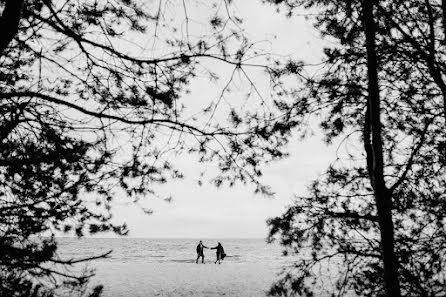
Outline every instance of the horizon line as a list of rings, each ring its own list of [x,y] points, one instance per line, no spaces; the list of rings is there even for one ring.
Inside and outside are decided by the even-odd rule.
[[[122,239],[126,238],[137,239],[262,239],[266,240],[266,237],[238,237],[240,236],[234,237],[170,237],[172,236],[166,237],[155,237],[133,236],[125,236],[127,235],[119,236],[108,237],[106,236],[84,236],[80,237],[74,236],[64,236],[56,235],[53,237],[58,238],[86,238],[117,239]]]

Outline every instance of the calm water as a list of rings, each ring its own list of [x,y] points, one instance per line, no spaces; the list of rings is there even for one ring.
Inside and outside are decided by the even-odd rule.
[[[100,239],[96,238],[75,239],[71,238],[60,238],[58,254],[62,258],[79,258],[96,255],[112,250],[111,258],[92,261],[88,266],[96,269],[96,276],[92,279],[93,284],[103,284],[105,288],[104,297],[130,297],[169,296],[173,297],[182,296],[206,297],[211,296],[238,296],[242,297],[263,296],[277,277],[277,274],[282,266],[291,262],[289,258],[282,256],[280,246],[273,244],[268,244],[262,239],[203,239],[203,243],[209,247],[215,246],[219,240],[224,247],[227,256],[221,265],[215,265],[215,250],[204,250],[206,265],[195,265],[196,255],[196,249],[199,239],[155,239],[133,238]]]
[[[136,238],[84,238],[80,239],[72,238],[58,238],[59,246],[59,256],[66,258],[73,258],[97,255],[112,250],[111,258],[95,260],[95,262],[143,263],[167,263],[171,262],[186,263],[191,263],[195,262],[196,256],[196,249],[199,239],[158,239]],[[276,265],[286,260],[281,254],[281,248],[276,244],[267,244],[264,239],[203,239],[203,243],[208,247],[212,247],[216,246],[218,241],[221,242],[227,255],[224,262],[233,263],[262,263],[266,265]],[[215,250],[209,250],[205,249],[205,262],[211,262],[215,261]]]

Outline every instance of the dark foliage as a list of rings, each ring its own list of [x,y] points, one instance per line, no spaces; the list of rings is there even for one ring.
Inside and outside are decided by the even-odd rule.
[[[314,19],[316,28],[332,42],[325,50],[325,60],[318,75],[304,79],[302,88],[295,91],[295,102],[291,111],[298,121],[314,118],[319,120],[327,142],[339,144],[338,157],[321,177],[310,186],[308,196],[299,195],[284,215],[269,220],[271,241],[278,237],[288,252],[298,255],[298,260],[284,271],[283,278],[271,288],[271,296],[316,296],[326,293],[336,296],[387,296],[384,285],[382,228],[379,223],[380,215],[377,208],[376,189],[374,185],[375,165],[368,162],[371,153],[368,146],[372,141],[367,99],[370,94],[368,87],[366,43],[362,18],[362,1],[268,1],[287,9],[291,17],[296,10],[304,7]],[[444,191],[446,183],[444,148],[446,137],[445,120],[444,57],[445,49],[444,4],[437,1],[375,1],[374,18],[377,28],[375,40],[379,89],[381,100],[380,119],[382,126],[381,136],[382,140],[384,192],[390,201],[399,284],[402,296],[445,296],[446,276],[446,227],[444,223],[446,197]]]
[[[200,35],[192,32],[190,11],[201,2],[110,0],[89,1],[57,0],[24,1],[2,0],[0,4],[0,24],[9,24],[0,31],[0,185],[0,267],[3,273],[1,290],[24,296],[63,294],[62,288],[71,287],[83,292],[90,273],[79,275],[59,268],[92,259],[59,259],[55,240],[42,237],[63,232],[80,236],[86,233],[109,232],[124,234],[128,232],[126,225],[112,221],[111,209],[114,197],[119,194],[135,202],[144,197],[159,197],[156,186],[184,176],[175,166],[175,157],[182,153],[194,154],[200,162],[215,164],[218,170],[210,179],[217,186],[239,182],[254,184],[256,192],[271,195],[271,190],[261,182],[260,164],[285,156],[283,149],[295,120],[283,125],[280,105],[268,105],[259,94],[249,75],[249,69],[265,69],[272,75],[272,69],[246,62],[265,54],[242,36],[239,19],[231,13],[230,1],[215,1],[204,6],[213,10],[209,17],[209,29]],[[219,80],[211,65],[218,65],[232,73],[219,97],[198,103],[184,100],[191,82],[197,79]],[[229,102],[226,98],[236,74],[245,79],[250,88],[245,96]],[[92,296],[99,296],[101,289],[97,287]],[[199,111],[187,108],[199,104]],[[92,255],[93,259],[107,255]],[[242,114],[239,106],[245,106]]]

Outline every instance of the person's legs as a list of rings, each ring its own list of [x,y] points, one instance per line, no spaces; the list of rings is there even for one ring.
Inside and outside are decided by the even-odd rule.
[[[204,264],[204,255],[201,255],[202,259],[202,264]]]
[[[196,263],[197,265],[198,263],[198,261],[200,257],[199,253],[197,256]]]

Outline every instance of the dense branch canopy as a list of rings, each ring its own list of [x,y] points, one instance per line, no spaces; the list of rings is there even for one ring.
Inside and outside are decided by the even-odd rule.
[[[47,239],[35,242],[35,237],[63,232],[78,234],[112,231],[121,234],[128,233],[126,225],[112,221],[111,208],[115,195],[127,196],[130,202],[149,197],[161,197],[156,186],[184,176],[172,161],[179,153],[192,154],[198,163],[213,163],[217,170],[212,170],[211,181],[217,186],[239,182],[254,184],[256,192],[271,195],[271,190],[261,182],[261,165],[285,156],[284,148],[291,128],[297,124],[288,112],[288,107],[266,98],[250,76],[254,73],[267,73],[266,82],[277,83],[279,76],[296,68],[280,71],[265,65],[267,55],[258,44],[249,42],[242,34],[241,21],[233,12],[229,0],[219,0],[206,2],[194,1],[65,0],[17,1],[1,1],[1,27],[10,29],[1,31],[0,58],[0,235],[3,253],[0,257],[1,266],[9,272],[30,277],[46,277],[58,284],[53,274],[75,278],[82,286],[87,278],[62,274],[59,269],[40,265],[44,262],[57,264],[77,264],[77,260],[63,260],[56,257],[56,241]],[[236,81],[247,87],[232,86]]]
[[[324,64],[300,89],[296,87],[296,101],[293,112],[298,122],[310,118],[319,122],[328,143],[339,143],[338,156],[323,175],[310,186],[307,194],[297,194],[295,201],[283,215],[269,220],[271,241],[278,236],[288,252],[296,253],[300,259],[285,271],[283,279],[271,288],[271,295],[288,296],[298,293],[303,296],[320,295],[322,291],[340,296],[385,296],[383,273],[381,231],[377,221],[378,214],[373,185],[373,160],[365,158],[372,153],[371,143],[374,137],[370,128],[370,115],[367,106],[367,58],[364,29],[361,18],[363,1],[338,1],[296,0],[292,1],[267,1],[284,7],[291,17],[298,9],[305,9],[322,36],[328,39]],[[443,296],[446,281],[445,270],[446,261],[445,254],[446,230],[444,222],[446,172],[444,149],[446,140],[444,72],[445,50],[444,46],[445,34],[443,23],[445,12],[438,1],[376,1],[375,20],[377,27],[375,40],[378,65],[379,94],[381,98],[381,115],[384,162],[383,179],[391,201],[392,218],[395,230],[395,245],[402,296]],[[322,276],[328,272],[332,277],[332,286],[325,285],[328,280]]]

